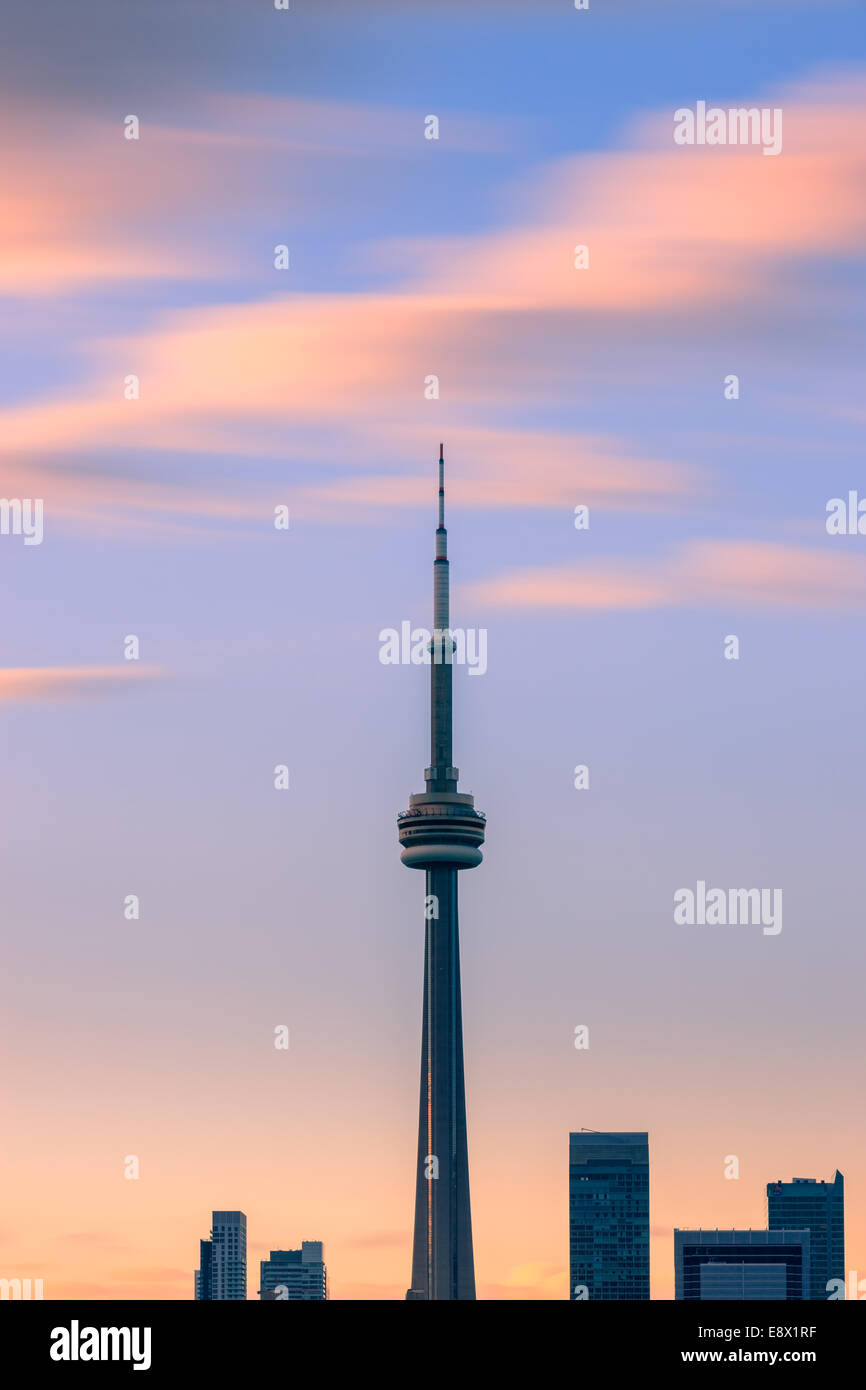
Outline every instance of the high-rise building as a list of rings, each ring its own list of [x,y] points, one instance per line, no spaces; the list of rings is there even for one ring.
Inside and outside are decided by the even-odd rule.
[[[809,1292],[803,1296],[813,1300],[826,1300],[829,1295],[828,1284],[833,1280],[845,1281],[844,1238],[844,1176],[837,1170],[832,1182],[795,1178],[790,1182],[767,1183],[767,1223],[770,1230],[807,1229],[810,1233],[810,1275]]]
[[[648,1134],[644,1132],[596,1132],[584,1130],[569,1134],[569,1188],[570,1300],[583,1300],[649,1300],[649,1173]]]
[[[322,1241],[303,1241],[300,1250],[271,1250],[269,1259],[260,1261],[260,1299],[264,1301],[327,1301],[327,1274],[324,1258]]]
[[[431,757],[425,773],[426,791],[410,796],[409,808],[397,817],[402,863],[426,873],[425,934],[421,1067],[412,1278],[406,1298],[422,1300],[474,1300],[475,1288],[469,1185],[458,926],[457,873],[481,863],[486,818],[474,809],[473,796],[458,792],[458,770],[452,763],[452,664],[456,646],[450,628],[447,536],[444,520],[444,457],[440,445],[438,526],[436,531],[433,588],[434,630],[429,646],[431,673]]]
[[[246,1299],[246,1215],[239,1211],[213,1211],[210,1239],[200,1241],[200,1267],[195,1276],[195,1297],[197,1301]]]
[[[691,1301],[799,1301],[809,1296],[810,1238],[808,1230],[675,1230],[675,1299]]]
[[[212,1244],[210,1240],[202,1239],[200,1243],[200,1267],[195,1273],[195,1292],[194,1297],[196,1301],[209,1301],[212,1297],[211,1264]]]

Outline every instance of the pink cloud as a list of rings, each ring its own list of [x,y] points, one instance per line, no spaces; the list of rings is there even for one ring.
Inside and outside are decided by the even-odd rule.
[[[171,138],[155,129],[138,141],[124,139],[122,120],[112,124],[52,112],[49,117],[16,109],[2,113],[8,129],[15,129],[15,138],[5,140],[0,157],[0,174],[4,187],[4,215],[0,233],[0,292],[11,295],[48,296],[106,281],[201,276],[215,272],[216,260],[201,243],[178,234],[161,240],[154,235],[153,214],[169,219],[194,206],[194,200],[224,201],[226,168],[218,159],[194,162]]]
[[[0,149],[0,176],[4,189],[4,214],[0,232],[0,292],[12,295],[52,295],[107,281],[170,278],[196,279],[230,272],[238,263],[202,238],[199,218],[204,208],[213,222],[243,219],[245,207],[256,214],[285,211],[282,195],[272,176],[275,154],[286,156],[280,179],[293,181],[292,217],[315,204],[316,175],[325,159],[343,168],[346,180],[357,168],[359,159],[381,159],[399,151],[425,156],[429,143],[424,139],[423,112],[367,104],[256,94],[222,94],[197,100],[188,125],[162,125],[145,106],[134,113],[140,121],[139,139],[125,139],[122,114],[113,123],[39,108],[6,110],[3,123],[15,134]],[[485,153],[514,145],[521,139],[519,122],[441,111],[442,131],[450,149]]]
[[[160,672],[154,667],[142,667],[132,663],[122,667],[62,667],[0,668],[0,703],[13,703],[55,701],[102,694],[158,676]]]
[[[637,149],[567,156],[540,174],[531,198],[532,219],[488,235],[417,244],[418,287],[471,295],[494,306],[624,312],[681,309],[746,294],[772,299],[774,261],[861,248],[866,234],[866,108],[860,80],[814,82],[794,89],[784,98],[732,102],[737,106],[783,106],[783,154],[767,159],[758,147],[676,147],[673,142],[673,111],[647,116],[631,133]],[[579,244],[589,248],[589,269],[575,270],[572,251]],[[401,248],[408,259],[413,243]]]
[[[529,568],[510,571],[471,587],[472,598],[479,604],[515,610],[635,610],[684,605],[741,606],[847,611],[862,611],[866,606],[866,556],[759,541],[703,540],[684,545],[668,556],[649,559],[642,564],[632,561]]]
[[[559,508],[571,511],[579,503],[599,504],[614,509],[643,511],[666,508],[700,490],[698,474],[684,465],[632,455],[618,442],[603,436],[459,426],[454,431],[455,448],[449,448],[449,505],[477,509],[514,508]],[[334,503],[381,508],[429,505],[430,470],[412,476],[402,472],[345,478],[299,491],[298,512],[322,514],[324,507]],[[418,427],[395,432],[394,441],[401,457],[422,457],[429,448],[429,429]]]
[[[305,492],[302,506],[411,501],[419,484],[391,479],[428,431],[425,416],[436,413],[436,432],[465,436],[467,466],[455,476],[467,506],[563,505],[583,500],[576,492],[617,505],[656,506],[687,491],[697,481],[671,460],[641,460],[621,441],[512,431],[499,424],[505,411],[546,404],[574,388],[570,336],[587,313],[622,325],[639,316],[685,314],[701,312],[709,301],[762,303],[778,294],[777,264],[788,258],[860,246],[866,229],[866,105],[847,83],[834,93],[820,83],[804,88],[785,104],[784,154],[768,159],[757,149],[675,148],[668,129],[650,117],[639,133],[646,147],[564,159],[542,173],[526,213],[499,231],[407,248],[410,259],[423,258],[423,272],[390,292],[291,295],[170,313],[148,331],[95,347],[91,382],[77,393],[0,411],[3,455],[21,496],[41,495],[33,479],[50,489],[57,512],[80,516],[122,508],[223,517],[252,514],[268,493],[238,471],[217,485],[191,479],[182,468],[171,482],[60,468],[55,461],[73,451],[130,449],[328,463],[381,458],[384,472],[363,482],[350,476]],[[167,156],[162,198],[182,209],[185,196],[218,210],[224,193],[185,179],[186,159],[196,142],[281,141],[280,105],[270,98],[233,98],[220,132],[150,132],[186,153],[179,161]],[[310,138],[335,147],[341,139],[387,139],[390,118],[370,111],[368,135],[353,136],[345,108],[315,103]],[[146,141],[132,151],[114,130],[111,157],[149,169]],[[590,245],[590,270],[573,270],[571,249],[579,241]],[[201,178],[220,180],[220,166],[208,145]],[[440,400],[424,401],[424,384],[434,372],[440,379]],[[139,376],[140,400],[122,398],[126,375]],[[134,212],[152,192],[147,175],[133,197]]]
[[[420,417],[435,408],[422,399],[426,371],[439,352],[465,337],[464,304],[431,296],[314,296],[200,310],[172,316],[161,330],[102,350],[116,366],[87,397],[21,407],[0,413],[7,493],[45,498],[46,512],[82,516],[132,507],[210,517],[262,515],[274,491],[239,473],[198,487],[179,476],[169,482],[45,465],[44,458],[74,450],[134,447],[281,459],[298,455],[308,463],[378,456],[395,474],[308,487],[298,495],[298,511],[311,515],[337,502],[403,505],[419,500],[421,483],[396,476],[407,457],[422,458],[430,448],[430,428]],[[697,489],[696,473],[667,460],[643,459],[617,439],[488,427],[477,423],[477,378],[454,362],[449,373],[450,418],[436,415],[446,435],[459,441],[454,497],[465,506],[565,506],[589,499],[636,509],[656,508]],[[140,399],[122,398],[125,369],[140,377]],[[501,399],[509,381],[497,381],[489,387],[491,400]]]

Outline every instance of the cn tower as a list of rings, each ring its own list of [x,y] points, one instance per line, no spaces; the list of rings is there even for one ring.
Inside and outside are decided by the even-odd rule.
[[[397,817],[402,863],[426,873],[424,978],[419,1119],[412,1277],[407,1300],[475,1300],[475,1284],[470,1205],[460,977],[457,874],[481,863],[486,817],[474,809],[474,797],[457,791],[458,770],[452,763],[452,664],[456,647],[450,631],[447,535],[444,520],[444,452],[440,444],[438,521],[433,569],[433,635],[429,645],[431,673],[431,762],[425,773],[426,790],[410,796],[409,808]]]

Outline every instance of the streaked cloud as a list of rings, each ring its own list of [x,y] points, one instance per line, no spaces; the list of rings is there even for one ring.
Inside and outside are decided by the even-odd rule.
[[[702,540],[683,545],[660,559],[610,561],[512,570],[471,587],[472,596],[479,604],[525,610],[636,610],[661,607],[718,605],[810,610],[855,611],[866,609],[866,556],[760,541],[732,540]]]
[[[187,1272],[185,1284],[179,1277],[180,1271],[165,1271],[163,1280],[156,1280],[149,1270],[139,1271],[134,1282],[109,1281],[105,1282],[65,1280],[57,1281],[52,1280],[46,1285],[45,1292],[52,1299],[89,1300],[98,1301],[178,1300],[192,1298],[192,1276]]]
[[[684,465],[629,454],[623,444],[608,437],[512,429],[457,427],[454,450],[449,447],[449,506],[477,509],[518,508],[571,508],[578,502],[600,504],[612,509],[645,511],[668,507],[706,488],[699,472]],[[321,514],[321,505],[341,503],[377,508],[429,505],[430,470],[409,476],[404,472],[346,477],[299,492],[299,512],[303,513],[318,503],[317,514]],[[397,434],[396,441],[401,457],[422,457],[430,453],[428,428]]]
[[[130,663],[124,666],[92,667],[56,667],[0,668],[0,703],[49,702],[84,698],[112,693],[119,689],[135,686],[164,674],[158,668]],[[69,1240],[89,1238],[69,1236]]]
[[[784,156],[767,160],[756,147],[674,147],[673,112],[651,114],[637,122],[630,136],[635,149],[578,155],[559,160],[539,174],[532,201],[533,218],[489,235],[419,243],[420,287],[472,295],[495,306],[637,313],[670,308],[691,311],[702,304],[747,295],[772,302],[779,280],[775,273],[777,261],[861,248],[866,234],[866,109],[861,78],[846,74],[841,83],[813,81],[793,89],[784,102]],[[589,248],[589,269],[575,271],[572,252],[578,243]]]
[[[131,1248],[127,1244],[118,1242],[115,1237],[108,1233],[93,1231],[60,1233],[54,1237],[55,1241],[77,1245],[99,1247],[105,1250],[118,1253],[127,1251]]]
[[[487,1298],[515,1300],[564,1299],[568,1297],[569,1280],[568,1271],[564,1266],[540,1261],[534,1261],[509,1268],[501,1284],[484,1286],[482,1296]]]
[[[222,93],[201,102],[199,119],[207,126],[199,137],[209,143],[301,151],[319,156],[350,154],[354,157],[374,157],[385,151],[401,151],[423,155],[427,154],[423,131],[425,112],[418,108],[341,100],[254,93]],[[517,117],[502,118],[455,111],[446,108],[438,108],[442,136],[446,137],[449,151],[485,154],[513,150],[529,126]],[[172,134],[196,138],[196,132],[175,129]]]
[[[109,1274],[110,1279],[120,1284],[164,1284],[168,1285],[181,1284],[188,1288],[190,1284],[190,1274],[188,1270],[168,1267],[158,1266],[112,1270]]]
[[[248,227],[259,219],[285,219],[284,186],[292,185],[292,222],[352,187],[363,187],[365,162],[429,156],[421,110],[338,100],[237,93],[201,95],[190,107],[184,123],[167,124],[145,105],[133,111],[140,123],[139,139],[124,138],[124,111],[114,121],[24,103],[0,113],[13,135],[0,150],[0,174],[4,187],[4,216],[0,232],[0,294],[39,296],[78,291],[108,282],[168,279],[197,280],[244,273],[236,254],[225,245],[226,227]],[[521,122],[441,110],[450,152],[486,154],[516,147],[523,140]],[[201,209],[208,209],[209,233],[202,236]],[[251,257],[247,273],[254,274],[258,263]]]
[[[785,107],[784,157],[768,160],[755,149],[675,149],[658,118],[648,118],[636,136],[646,147],[563,158],[545,169],[512,226],[471,236],[402,243],[406,284],[390,291],[287,295],[167,313],[145,332],[94,346],[89,386],[0,412],[6,457],[38,452],[130,448],[280,457],[307,454],[314,430],[321,459],[345,457],[346,435],[374,424],[381,436],[420,418],[428,374],[441,376],[441,405],[455,424],[482,429],[491,414],[563,399],[574,383],[573,347],[607,318],[607,331],[623,332],[636,316],[655,316],[662,337],[670,312],[694,318],[709,303],[739,302],[751,312],[790,287],[778,263],[861,246],[866,232],[866,104],[847,81],[839,93],[814,82]],[[155,131],[136,145],[111,131],[111,160],[137,164],[128,214],[140,218],[146,205],[168,212],[189,204],[218,215],[227,195],[218,150],[292,138],[281,134],[275,98],[234,99],[236,115],[221,132]],[[307,132],[304,107],[289,124],[306,130],[305,140],[352,143],[354,122],[359,122],[361,143],[392,131],[392,116],[314,103],[319,117]],[[66,254],[104,254],[92,221],[107,222],[102,169],[94,207],[76,230],[74,209]],[[19,240],[27,243],[33,220],[49,225],[42,170],[29,176],[37,214],[18,214]],[[125,373],[140,375],[140,401],[121,398]],[[592,268],[574,271],[573,246],[588,244]],[[191,169],[171,154],[172,143],[197,154]],[[76,203],[69,172],[60,203]],[[580,370],[595,371],[587,340]],[[49,268],[51,255],[27,249]],[[246,190],[231,183],[232,200]],[[80,205],[89,207],[87,180]]]
[[[533,430],[520,415],[573,401],[576,372],[585,385],[612,367],[598,368],[596,347],[605,336],[626,376],[637,324],[647,353],[668,339],[672,322],[703,322],[708,304],[737,305],[739,314],[765,316],[767,305],[797,303],[785,267],[801,258],[858,250],[866,233],[866,105],[849,73],[836,86],[822,78],[800,86],[786,103],[784,155],[766,160],[758,149],[674,149],[667,117],[649,116],[636,129],[630,149],[559,159],[538,174],[533,194],[502,228],[465,237],[401,243],[403,284],[385,291],[288,294],[162,313],[147,330],[91,346],[92,370],[81,388],[0,411],[7,491],[44,496],[56,515],[80,517],[129,510],[229,520],[254,514],[268,497],[267,474],[255,461],[300,463],[300,504],[310,509],[336,503],[409,505],[421,484],[405,475],[405,458],[426,455],[431,434],[464,437],[466,465],[454,475],[461,500],[471,506],[563,505],[579,491],[618,506],[654,507],[706,486],[706,480],[673,459],[644,459],[622,439]],[[221,181],[218,149],[240,150],[243,163],[254,147],[302,140],[337,153],[354,140],[377,148],[401,137],[391,112],[257,96],[232,98],[219,130],[153,132],[154,142],[166,141],[163,197],[168,210],[182,210],[187,196],[217,213],[226,193],[186,178],[185,160],[173,161],[169,148],[204,149],[208,180]],[[150,467],[148,453],[174,453],[178,464],[169,477]],[[225,458],[217,480],[194,469],[195,458]],[[590,270],[573,269],[572,249],[578,241],[590,245]],[[144,145],[130,152],[114,130],[115,158],[150,158]],[[122,382],[129,372],[140,378],[140,400],[125,401]],[[438,402],[425,401],[423,387],[433,373],[441,382]],[[154,190],[145,177],[132,205],[138,213]],[[624,598],[647,583],[626,578],[617,589]],[[125,450],[122,476],[107,462]]]

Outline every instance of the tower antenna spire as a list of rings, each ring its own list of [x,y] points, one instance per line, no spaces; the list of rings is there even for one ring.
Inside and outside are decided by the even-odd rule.
[[[431,696],[431,757],[430,776],[439,791],[457,791],[457,772],[452,766],[452,676],[451,665],[454,645],[450,632],[450,585],[447,552],[447,533],[444,522],[444,445],[440,443],[438,510],[438,525],[435,535],[435,556],[433,568],[433,636],[431,646],[432,675]]]
[[[440,442],[439,468],[438,523],[435,539],[434,587],[434,629],[440,632],[449,627],[449,592],[447,546],[447,534],[445,523],[444,449]]]
[[[444,444],[440,442],[439,467],[439,515],[438,520],[440,529],[444,531],[445,527],[444,514]]]

